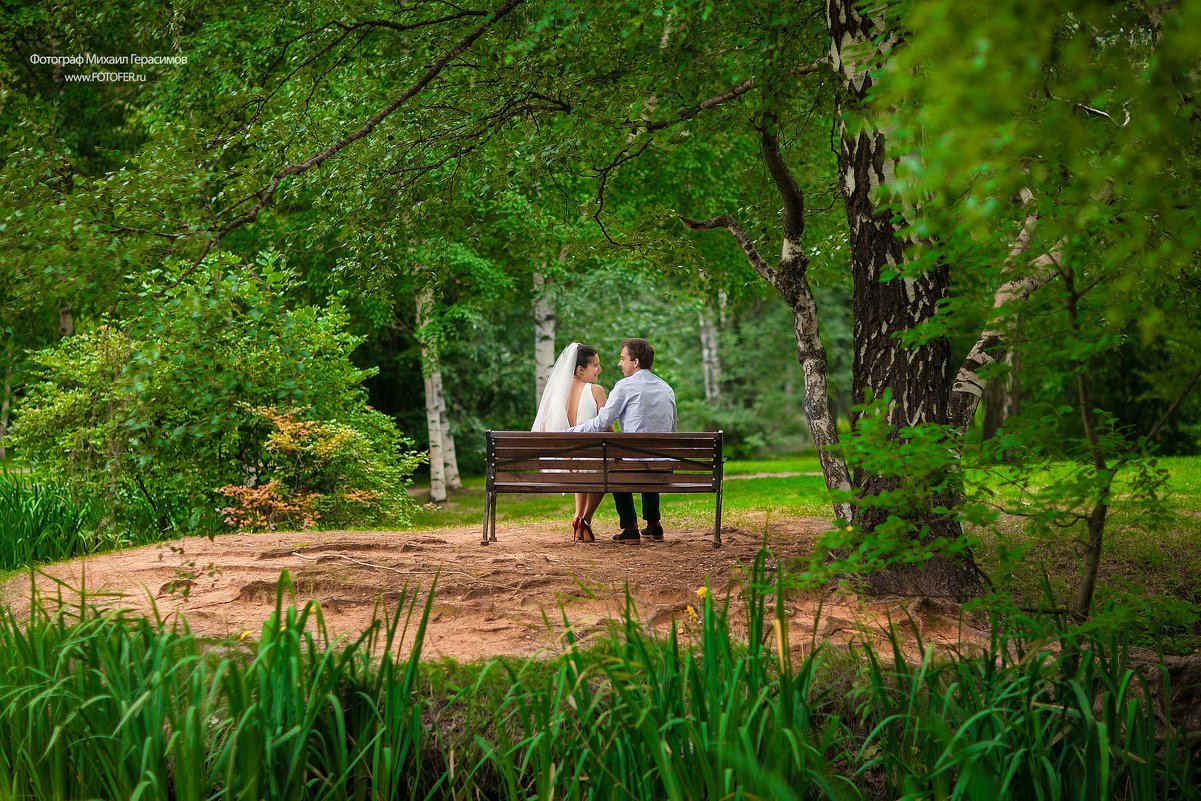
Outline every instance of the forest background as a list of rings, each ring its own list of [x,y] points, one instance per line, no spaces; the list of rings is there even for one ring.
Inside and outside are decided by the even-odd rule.
[[[950,564],[963,560],[961,526],[1003,513],[1085,531],[1086,565],[1095,570],[1115,477],[1125,468],[1140,502],[1164,501],[1156,455],[1195,453],[1201,419],[1196,334],[1196,6],[1062,2],[1027,36],[1028,8],[1014,1],[977,16],[951,4],[582,4],[509,1],[487,10],[424,1],[392,8],[298,3],[255,9],[217,4],[16,6],[4,12],[3,135],[4,370],[0,445],[45,474],[102,499],[99,528],[169,532],[398,520],[412,510],[403,489],[427,452],[433,500],[481,465],[483,430],[527,427],[549,362],[568,340],[597,346],[612,378],[620,338],[641,334],[658,346],[657,371],[678,389],[682,429],[725,429],[733,456],[818,448],[835,518],[853,523],[853,536],[831,548],[867,545],[861,570],[896,573],[936,552]],[[993,503],[963,482],[957,463],[1005,471],[1022,504]],[[129,53],[155,59],[108,79],[85,56]],[[975,578],[948,568],[918,589],[971,595]],[[1067,466],[1048,486],[1048,465]]]

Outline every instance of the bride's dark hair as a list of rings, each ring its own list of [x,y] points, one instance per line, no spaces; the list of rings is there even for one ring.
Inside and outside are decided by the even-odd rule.
[[[594,349],[582,344],[578,346],[575,369],[586,368],[589,366],[593,358],[598,356],[598,352]]]

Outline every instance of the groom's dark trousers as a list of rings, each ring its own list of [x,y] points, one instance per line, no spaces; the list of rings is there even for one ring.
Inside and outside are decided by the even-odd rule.
[[[637,518],[632,493],[622,493],[614,492],[612,494],[619,517],[621,528],[627,530],[635,528],[637,523]],[[642,493],[642,516],[648,523],[657,524],[660,519],[660,493]]]

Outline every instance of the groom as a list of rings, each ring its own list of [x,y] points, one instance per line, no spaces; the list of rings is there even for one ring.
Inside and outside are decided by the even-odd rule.
[[[606,402],[595,418],[567,430],[584,433],[607,430],[616,420],[624,433],[651,433],[674,432],[676,428],[676,406],[674,392],[670,386],[651,371],[655,351],[645,339],[631,338],[623,341],[618,366],[625,377],[616,383]],[[659,493],[642,493],[642,513],[647,526],[639,533],[632,493],[612,493],[623,531],[613,537],[614,542],[638,545],[643,539],[661,543],[665,537],[660,522]]]

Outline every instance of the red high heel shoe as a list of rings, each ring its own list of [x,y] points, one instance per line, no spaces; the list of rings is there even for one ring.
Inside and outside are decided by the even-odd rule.
[[[578,530],[579,541],[586,543],[595,543],[595,537],[590,525],[588,522],[581,519]]]
[[[583,541],[582,538],[580,529],[583,522],[581,517],[576,516],[571,522],[573,533],[573,540],[578,542]]]

